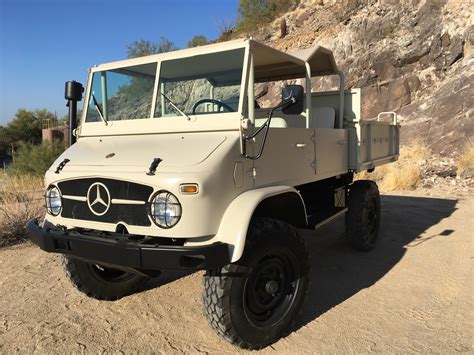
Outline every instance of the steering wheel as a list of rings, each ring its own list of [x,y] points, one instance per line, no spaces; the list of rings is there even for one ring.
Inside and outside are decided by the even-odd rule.
[[[228,111],[229,112],[235,112],[234,109],[227,104],[223,102],[213,99],[201,99],[194,104],[192,110],[192,114],[194,115],[196,114],[196,110],[199,105],[206,103],[212,103],[217,105],[219,112],[222,107]]]

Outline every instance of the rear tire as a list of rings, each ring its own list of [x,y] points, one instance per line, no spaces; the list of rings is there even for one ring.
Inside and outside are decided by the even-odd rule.
[[[216,270],[208,271],[203,280],[204,289],[203,293],[204,313],[210,325],[218,334],[231,343],[242,348],[253,349],[260,349],[276,341],[290,332],[300,314],[303,302],[308,290],[309,280],[310,258],[305,241],[300,236],[295,228],[281,221],[267,218],[259,218],[252,221],[248,232],[244,253],[239,261]]]
[[[351,246],[356,249],[362,251],[367,251],[374,248],[378,238],[380,223],[380,196],[378,188],[375,182],[368,180],[357,180],[349,188],[349,193],[347,206],[348,210],[346,214],[346,236]]]
[[[62,266],[66,275],[74,286],[80,291],[90,297],[100,300],[117,300],[136,291],[148,278],[147,277],[107,267],[77,259],[63,254],[62,259]]]

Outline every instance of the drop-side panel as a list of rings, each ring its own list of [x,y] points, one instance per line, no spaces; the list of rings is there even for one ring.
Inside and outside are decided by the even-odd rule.
[[[319,180],[345,173],[348,171],[348,131],[344,129],[315,128],[315,144],[316,166],[316,176],[315,180]]]
[[[399,155],[399,126],[388,122],[370,121],[361,121],[358,123],[359,127],[360,136],[359,155],[359,162],[358,171],[360,171],[373,168],[377,166],[396,161]]]

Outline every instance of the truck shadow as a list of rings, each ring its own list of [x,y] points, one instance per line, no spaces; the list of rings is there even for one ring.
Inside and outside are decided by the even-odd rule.
[[[401,196],[382,196],[382,220],[378,244],[374,250],[366,253],[356,251],[350,248],[346,242],[344,228],[344,217],[317,231],[303,231],[302,233],[308,244],[312,258],[311,283],[310,290],[303,309],[302,317],[296,326],[296,330],[317,318],[332,308],[342,303],[360,291],[373,285],[392,269],[402,258],[409,247],[420,247],[433,238],[448,238],[454,230],[446,230],[436,235],[422,236],[425,231],[445,218],[449,217],[456,209],[457,200]]]
[[[157,288],[173,282],[191,274],[195,272],[191,271],[173,271],[165,270],[157,277],[152,278],[145,283],[142,288],[137,291],[137,293]]]

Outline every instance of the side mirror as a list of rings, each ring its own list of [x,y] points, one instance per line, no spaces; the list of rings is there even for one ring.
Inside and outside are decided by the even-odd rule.
[[[281,111],[285,114],[297,114],[297,115],[302,113],[304,109],[304,88],[300,85],[285,85],[282,90],[282,101],[284,104]]]

